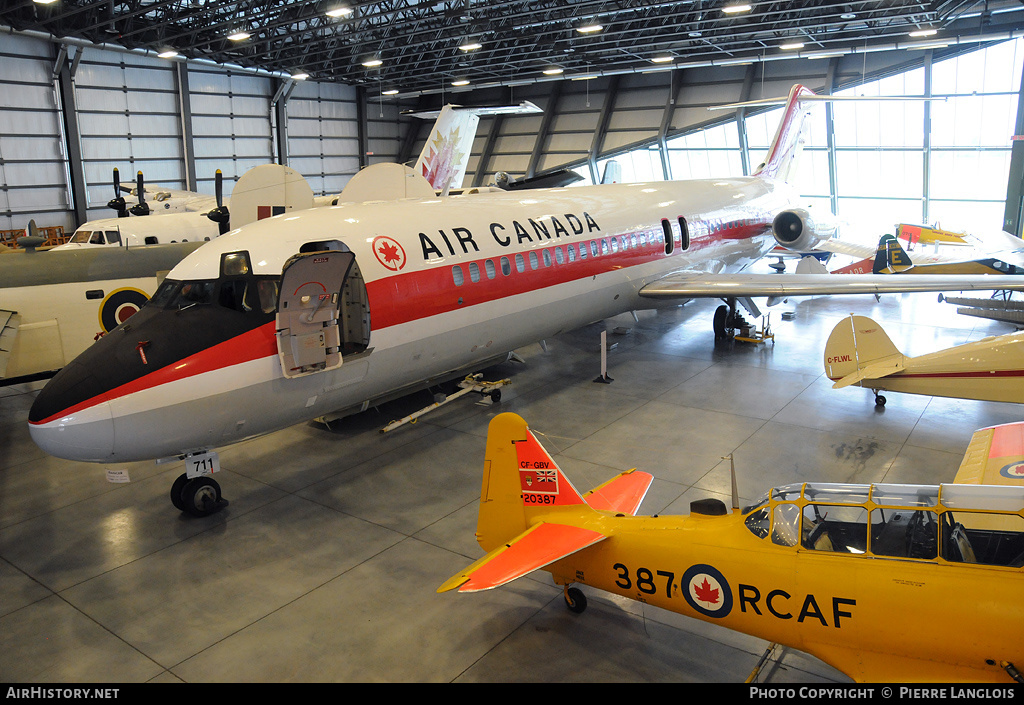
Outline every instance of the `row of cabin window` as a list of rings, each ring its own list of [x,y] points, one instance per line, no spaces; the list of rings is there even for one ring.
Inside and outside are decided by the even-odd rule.
[[[554,251],[554,262],[560,265],[565,263],[617,252],[620,248],[624,251],[641,247],[659,244],[660,240],[655,230],[644,233],[618,236],[580,243],[578,253],[575,244],[567,244],[564,252],[561,246],[541,250],[539,257],[536,250],[527,253],[531,270],[539,269],[542,261],[545,268],[553,265],[551,252]],[[673,237],[669,220],[663,220],[664,246],[666,254],[672,254],[676,244],[681,244],[681,249],[686,250],[690,244],[684,218],[679,217],[682,237]],[[465,280],[461,264],[452,266],[453,279],[456,286],[464,285]],[[468,265],[470,280],[475,283],[480,281],[479,264],[471,261]],[[514,255],[516,272],[523,274],[526,270],[526,260],[521,252]],[[484,268],[488,279],[495,279],[497,272],[493,260],[488,259],[484,261]],[[506,276],[511,275],[511,264],[507,256],[503,256],[498,260],[502,274]]]

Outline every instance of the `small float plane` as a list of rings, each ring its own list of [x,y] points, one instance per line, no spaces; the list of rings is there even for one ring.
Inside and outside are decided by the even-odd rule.
[[[1024,279],[1013,277],[782,276],[737,274],[779,243],[801,250],[834,233],[831,225],[809,218],[786,180],[800,145],[809,89],[795,86],[765,163],[752,176],[691,181],[615,184],[520,191],[494,190],[444,198],[412,168],[386,164],[370,166],[353,178],[380,200],[304,210],[251,223],[205,244],[175,267],[147,305],[127,323],[101,339],[53,378],[39,394],[29,414],[31,436],[42,449],[58,457],[104,463],[149,459],[187,458],[186,471],[172,489],[172,502],[190,513],[205,514],[219,507],[220,489],[208,472],[218,466],[213,449],[327,415],[354,413],[454,374],[479,371],[522,346],[626,311],[677,304],[698,295],[728,301],[715,326],[728,327],[739,297],[802,293],[871,293],[1024,287]]]
[[[882,407],[886,401],[880,390],[934,396],[1017,403],[1024,403],[1024,332],[990,337],[916,357],[908,357],[900,353],[880,325],[868,317],[853,315],[837,323],[828,339],[824,351],[824,370],[836,389],[852,386],[868,388],[875,392],[875,404]]]
[[[486,555],[444,583],[437,591],[473,592],[495,588],[540,569],[550,573],[572,611],[583,612],[587,598],[575,584],[586,585],[810,653],[858,682],[1023,681],[1017,668],[1024,663],[1024,611],[1020,599],[1024,584],[1024,423],[999,426],[976,431],[953,484],[925,485],[798,483],[768,490],[756,503],[741,509],[734,490],[732,512],[718,498],[695,501],[688,516],[636,516],[653,476],[633,469],[584,494],[576,490],[521,417],[505,412],[490,421],[476,536]]]

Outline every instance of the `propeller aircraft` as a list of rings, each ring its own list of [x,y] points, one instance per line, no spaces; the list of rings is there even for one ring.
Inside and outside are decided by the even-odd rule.
[[[634,468],[585,493],[578,492],[521,417],[503,412],[489,424],[476,538],[486,555],[441,585],[437,591],[474,592],[496,588],[540,569],[550,573],[572,612],[584,612],[587,601],[579,583],[809,653],[860,682],[1024,681],[1017,668],[1024,663],[1024,610],[1019,599],[1024,577],[1024,423],[977,430],[953,484],[926,485],[799,483],[771,489],[750,506],[740,508],[735,482],[731,511],[719,498],[693,501],[689,516],[636,515],[653,477]]]
[[[828,338],[824,352],[824,370],[836,389],[857,385],[874,391],[876,406],[884,406],[886,400],[879,390],[923,395],[1015,403],[1024,402],[1024,332],[989,337],[917,357],[908,357],[900,353],[880,325],[868,317],[852,315],[837,324]]]
[[[310,209],[251,223],[210,241],[176,266],[150,301],[128,324],[102,338],[55,376],[38,395],[29,415],[30,435],[42,449],[59,457],[99,463],[180,458],[188,468],[171,490],[175,507],[201,516],[221,507],[216,448],[330,414],[337,418],[419,389],[437,380],[479,371],[521,346],[627,311],[680,303],[697,295],[725,299],[729,314],[741,297],[787,293],[785,282],[799,281],[800,293],[864,293],[1024,287],[1024,280],[1015,277],[833,276],[807,278],[738,274],[778,243],[801,251],[834,234],[832,224],[808,217],[787,179],[799,148],[811,90],[795,85],[766,160],[752,176],[676,182],[614,184],[520,191],[486,190],[442,198],[415,170],[399,165],[373,164],[356,177],[379,200]]]

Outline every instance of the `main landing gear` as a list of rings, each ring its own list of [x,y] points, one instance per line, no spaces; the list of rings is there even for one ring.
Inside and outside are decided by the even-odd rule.
[[[228,500],[222,498],[220,484],[209,475],[201,475],[190,479],[187,474],[183,472],[172,485],[170,496],[172,504],[179,510],[193,516],[202,517],[207,516],[221,509],[229,504]]]
[[[737,330],[752,330],[753,326],[748,322],[738,310],[736,298],[724,299],[725,303],[716,309],[713,319],[713,327],[716,343],[728,342],[734,340]],[[757,317],[762,314],[752,300],[748,298],[740,300],[751,316]]]

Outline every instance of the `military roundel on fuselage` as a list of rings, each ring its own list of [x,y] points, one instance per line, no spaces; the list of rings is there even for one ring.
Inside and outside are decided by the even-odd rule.
[[[146,293],[138,289],[126,287],[114,290],[103,299],[99,309],[99,322],[104,333],[109,332],[122,323],[135,313],[145,304],[149,297]]]
[[[733,600],[731,589],[727,581],[721,573],[710,565],[698,564],[691,567],[682,575],[680,588],[683,595],[688,604],[696,611],[705,616],[715,618],[722,618],[728,615],[731,611]]]

